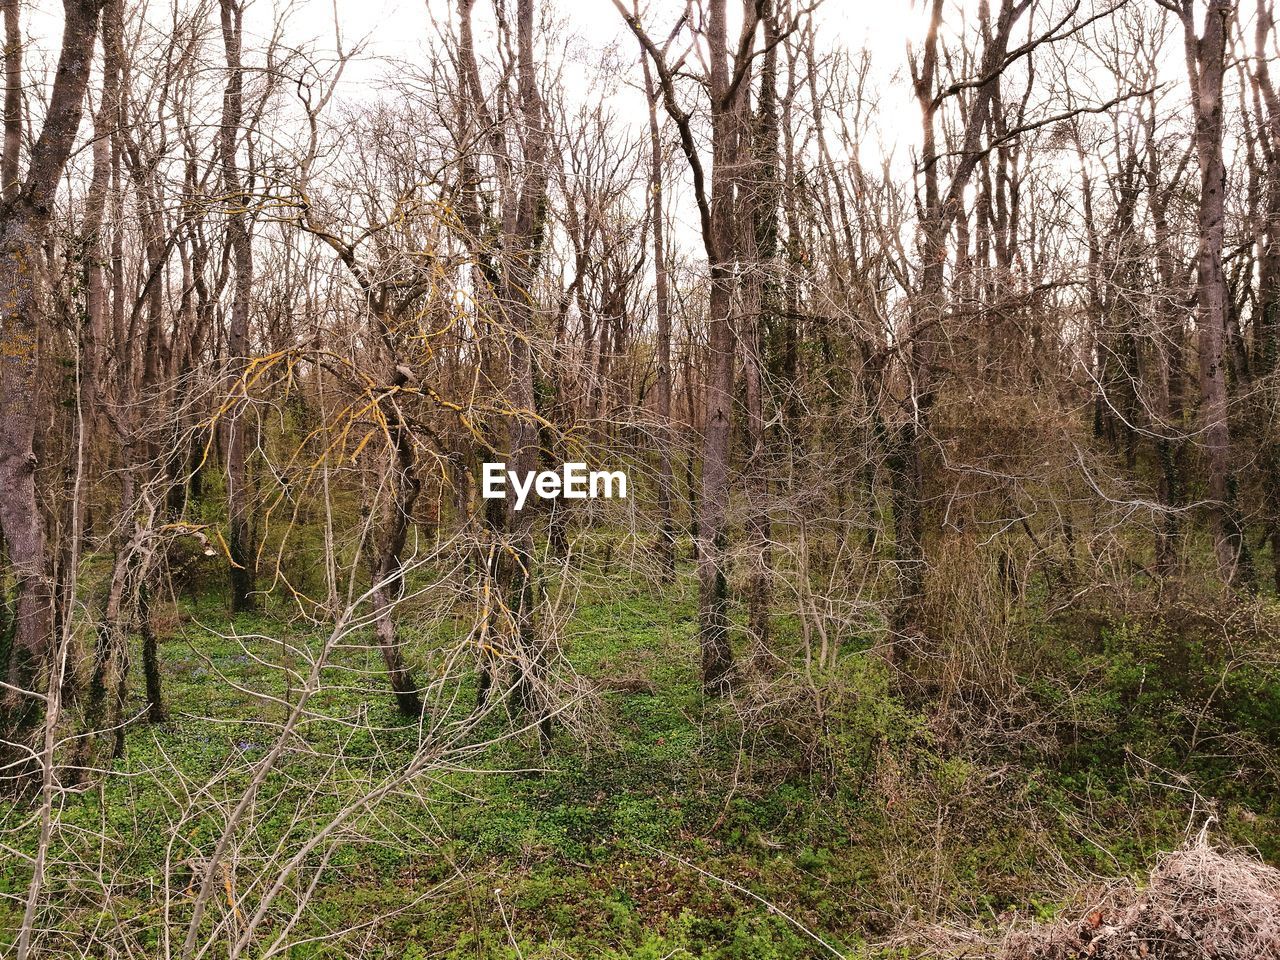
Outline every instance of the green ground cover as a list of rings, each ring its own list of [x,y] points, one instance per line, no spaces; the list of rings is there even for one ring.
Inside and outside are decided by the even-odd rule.
[[[801,958],[840,955],[890,956],[884,937],[904,923],[953,919],[991,925],[1012,914],[1048,917],[1090,878],[1138,873],[1212,813],[1224,842],[1253,844],[1272,862],[1280,855],[1279,805],[1266,760],[1280,736],[1280,682],[1266,669],[1235,661],[1157,625],[1105,627],[1092,651],[1049,626],[1037,638],[1054,670],[1025,678],[1027,715],[1007,718],[986,737],[948,738],[938,704],[904,691],[857,637],[846,638],[834,670],[821,677],[820,710],[793,680],[778,681],[767,695],[706,702],[698,686],[693,583],[688,575],[662,595],[617,573],[586,593],[565,629],[564,654],[593,691],[593,709],[580,722],[559,724],[545,743],[532,733],[504,738],[505,718],[492,716],[477,733],[499,741],[401,787],[339,834],[311,907],[293,933],[289,957],[488,958]],[[218,803],[191,804],[194,795],[230,804],[273,739],[290,694],[276,666],[286,654],[279,640],[316,645],[318,635],[271,613],[228,621],[214,597],[183,605],[162,648],[170,720],[130,726],[126,756],[102,784],[70,796],[61,810],[53,860],[109,863],[110,878],[58,871],[49,895],[86,904],[64,936],[110,924],[132,930],[141,948],[159,951],[162,880],[178,890],[222,829]],[[355,650],[339,653],[317,708],[338,722],[305,724],[261,792],[240,857],[291,850],[347,801],[408,761],[419,733],[395,714],[373,655]],[[0,869],[0,893],[19,894],[30,876],[26,863],[9,856]],[[415,665],[425,670],[448,632],[437,629],[409,641]],[[0,946],[12,944],[21,904],[6,898],[0,912]],[[462,678],[452,710],[463,717],[475,698],[471,679]],[[781,646],[798,645],[798,626],[782,618],[777,625]],[[1017,728],[1037,729],[1049,719],[1049,734],[1018,738]],[[13,830],[23,813],[14,805],[3,826]],[[326,931],[356,928],[338,941],[325,941]],[[224,906],[242,896],[232,876]],[[94,892],[111,888],[108,911]]]

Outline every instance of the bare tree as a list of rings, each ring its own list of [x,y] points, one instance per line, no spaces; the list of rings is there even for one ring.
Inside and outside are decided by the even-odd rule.
[[[91,66],[101,3],[96,0],[65,0],[62,43],[56,74],[40,134],[31,149],[27,170],[15,191],[8,186],[20,167],[20,143],[9,108],[11,94],[7,92],[5,150],[0,169],[5,171],[5,196],[0,211],[0,366],[0,519],[9,561],[18,579],[13,638],[5,670],[2,723],[5,764],[24,762],[25,740],[38,725],[52,639],[53,621],[44,524],[36,497],[37,460],[32,446],[42,395],[39,382],[44,284],[41,246],[53,213],[54,196],[79,128]],[[16,42],[18,28],[16,7],[5,6],[7,41]],[[17,52],[11,46],[5,57],[10,90],[18,76]]]
[[[1230,584],[1252,582],[1252,563],[1240,525],[1232,460],[1224,348],[1227,320],[1227,295],[1222,263],[1225,222],[1226,175],[1223,154],[1223,83],[1226,64],[1226,47],[1235,6],[1228,0],[1211,0],[1206,10],[1203,33],[1197,34],[1194,5],[1190,0],[1177,4],[1161,1],[1181,18],[1195,124],[1194,139],[1201,177],[1198,213],[1199,247],[1197,262],[1197,317],[1200,383],[1205,448],[1209,466],[1209,491],[1214,527],[1215,552],[1221,577]]]
[[[242,61],[243,4],[236,0],[220,0],[219,12],[227,66],[227,79],[223,100],[220,143],[223,188],[228,209],[227,217],[229,241],[235,272],[231,317],[227,335],[229,393],[243,378],[250,351],[249,331],[251,299],[254,281],[252,243],[250,233],[250,199],[245,190],[238,160],[243,115],[244,77]],[[232,611],[253,610],[257,558],[253,535],[247,460],[247,427],[242,406],[237,405],[222,418],[227,461],[227,494]]]

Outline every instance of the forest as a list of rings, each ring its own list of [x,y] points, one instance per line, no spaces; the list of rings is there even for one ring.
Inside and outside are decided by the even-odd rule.
[[[1280,44],[1273,0],[3,0],[3,148],[0,157],[0,955],[9,958],[297,960],[914,960],[1274,960],[1280,952]]]

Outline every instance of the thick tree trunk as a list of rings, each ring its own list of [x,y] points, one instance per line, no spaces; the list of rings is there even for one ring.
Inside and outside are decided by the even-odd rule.
[[[12,745],[0,750],[0,763],[25,754],[24,744],[40,721],[53,619],[44,525],[36,497],[36,460],[33,445],[40,390],[38,378],[42,288],[41,243],[50,219],[55,191],[75,140],[90,72],[100,3],[89,0],[66,0],[61,52],[42,132],[32,149],[28,174],[18,190],[8,192],[0,206],[0,501],[0,524],[17,585],[13,639],[4,673],[7,686],[0,698],[0,735]],[[17,158],[9,153],[10,126],[6,121],[6,152],[1,167],[16,179]],[[6,23],[16,27],[16,11],[5,10]]]
[[[8,559],[15,581],[15,613],[3,694],[5,739],[24,740],[38,723],[53,624],[51,585],[48,578],[44,523],[36,498],[36,458],[33,448],[39,386],[37,374],[40,327],[38,236],[30,218],[10,215],[0,227],[0,308],[3,312],[3,330],[0,334],[0,467],[0,517]]]
[[[1202,179],[1198,210],[1199,246],[1197,257],[1197,322],[1203,441],[1209,473],[1208,487],[1215,550],[1220,574],[1227,584],[1252,582],[1252,565],[1238,515],[1232,457],[1224,350],[1227,316],[1227,294],[1222,262],[1224,235],[1225,170],[1223,151],[1223,108],[1222,95],[1228,31],[1234,8],[1228,0],[1211,0],[1206,15],[1203,37],[1196,37],[1193,5],[1187,0],[1182,7],[1186,54],[1195,118],[1195,144]]]
[[[707,366],[704,393],[703,456],[701,491],[699,499],[699,623],[703,687],[712,693],[722,691],[730,682],[733,669],[733,653],[728,633],[728,603],[727,572],[728,554],[729,458],[733,419],[736,350],[733,312],[735,231],[733,191],[740,133],[730,90],[730,68],[727,47],[727,13],[725,0],[711,0],[709,11],[710,94],[712,103],[712,169],[708,247],[710,279]]]
[[[777,185],[778,139],[776,91],[778,34],[772,0],[766,0],[762,7],[766,51],[762,59],[758,110],[750,127],[752,138],[743,148],[749,151],[752,166],[744,194],[748,201],[750,216],[739,217],[748,278],[744,298],[748,307],[744,340],[747,347],[746,395],[747,405],[747,462],[744,472],[748,495],[747,536],[751,566],[748,590],[748,631],[754,646],[756,664],[766,668],[771,664],[770,616],[773,588],[772,527],[770,509],[769,437],[766,420],[771,378],[770,333],[778,320],[777,250],[779,190]]]

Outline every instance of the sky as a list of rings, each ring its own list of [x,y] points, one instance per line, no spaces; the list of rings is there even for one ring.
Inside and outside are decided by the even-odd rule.
[[[333,50],[336,15],[345,48],[362,41],[363,57],[347,65],[338,99],[350,102],[387,94],[386,78],[395,75],[399,64],[423,63],[426,53],[440,43],[439,31],[456,19],[456,0],[247,0],[245,49],[251,62],[281,14],[286,16],[285,42]],[[891,172],[909,180],[920,137],[920,114],[906,77],[909,44],[922,40],[926,29],[926,0],[821,0],[814,14],[819,40],[828,47],[868,51],[871,60],[870,87],[878,97],[878,123],[860,146],[863,161],[874,168],[882,157],[891,157]],[[639,127],[647,124],[647,107],[639,91],[638,50],[612,0],[538,0],[539,11],[549,11],[557,26],[550,35],[554,46],[568,43],[572,51],[563,67],[563,93],[568,103],[589,103],[607,96],[616,116]],[[50,74],[60,34],[61,0],[23,0],[22,19],[28,38],[28,82],[37,81],[41,61]],[[642,0],[642,22],[655,34],[664,38],[684,8],[685,0]],[[616,45],[629,66],[602,91],[599,72],[588,67],[601,51]],[[492,55],[493,0],[478,0],[475,9],[478,48],[482,59]],[[959,29],[981,0],[947,0],[944,33]],[[166,22],[172,3],[188,9],[196,0],[124,0],[133,9],[145,2],[152,22]],[[1168,76],[1184,74],[1177,34],[1164,50],[1171,61]],[[1110,4],[1111,0],[1084,0],[1084,7]],[[740,12],[741,2],[729,0],[730,13]],[[1135,6],[1146,4],[1154,10],[1155,0],[1133,0]],[[216,11],[210,24],[216,44]],[[1094,97],[1109,95],[1108,91],[1094,90]],[[1045,0],[1050,6],[1070,0]],[[504,0],[512,11],[517,0]]]
[[[288,18],[290,40],[314,39],[321,48],[333,48],[335,13],[339,21],[344,47],[362,41],[364,56],[346,67],[339,97],[350,101],[380,95],[397,62],[422,62],[424,52],[440,42],[434,22],[449,24],[456,20],[456,0],[295,0]],[[893,82],[893,75],[906,69],[908,40],[923,36],[926,26],[923,0],[823,0],[814,13],[818,35],[827,46],[869,50],[873,63],[872,81],[882,93],[881,109],[896,120],[873,151],[887,151],[904,177],[911,176],[912,152],[919,139],[919,111],[907,82]],[[611,0],[538,0],[538,10],[547,10],[564,27],[553,35],[558,44],[574,38],[574,55],[589,59],[616,43],[635,68],[617,81],[607,97],[616,117],[647,130],[647,106],[637,86],[641,81],[636,43]],[[597,84],[598,74],[570,58],[561,71],[568,103],[595,101],[606,95]],[[642,0],[642,24],[665,37],[684,9],[684,0]],[[246,31],[264,39],[283,0],[251,0],[246,16]],[[677,247],[699,250],[695,208],[677,205],[673,212]],[[477,48],[482,59],[492,51],[493,2],[479,0],[474,9]],[[978,0],[949,0],[948,17],[956,17]],[[740,2],[730,0],[731,16],[741,10]],[[513,10],[516,0],[506,0],[507,7]],[[247,36],[246,49],[257,45]]]
[[[396,63],[421,61],[424,52],[439,41],[434,23],[456,19],[456,0],[247,0],[245,48],[250,51],[267,36],[281,11],[287,15],[286,39],[294,44],[314,40],[321,48],[332,47],[336,13],[345,46],[363,40],[365,56],[347,66],[341,96],[352,100],[376,94]],[[882,96],[881,112],[896,120],[884,136],[914,143],[918,135],[918,112],[905,78],[908,44],[924,38],[927,0],[820,0],[814,14],[820,39],[831,47],[869,51],[872,65],[871,82]],[[539,9],[550,8],[563,28],[554,35],[557,42],[576,36],[580,50],[601,50],[613,44],[635,45],[611,0],[538,0]],[[28,71],[53,62],[60,33],[61,0],[22,0],[22,20],[28,39]],[[642,22],[664,36],[683,8],[686,0],[642,0]],[[124,0],[132,10],[145,3],[153,20],[164,21],[173,2],[189,7],[195,0]],[[493,0],[480,0],[476,5],[477,41],[482,57],[486,55],[486,23],[492,23]],[[586,84],[584,71],[576,75],[566,72],[565,94],[571,99],[597,97],[600,92]],[[947,27],[956,27],[981,0],[948,0],[944,16]],[[1165,51],[1181,60],[1181,43],[1171,43]],[[1252,3],[1242,3],[1242,15],[1250,19]],[[1084,0],[1085,9],[1111,0]],[[740,11],[740,2],[729,1],[730,14]],[[1155,4],[1155,0],[1133,0],[1136,5]],[[516,0],[504,0],[512,8]]]
[[[362,62],[348,65],[343,96],[358,97],[363,90],[374,91],[393,61],[415,61],[436,40],[433,20],[456,19],[456,0],[294,0],[290,17],[292,38],[312,37],[331,44],[335,11],[341,26],[344,44],[364,40],[366,54]],[[923,0],[822,0],[815,13],[819,33],[830,45],[869,50],[881,80],[887,82],[892,73],[905,65],[908,39],[924,35]],[[584,48],[603,49],[613,44],[635,44],[611,0],[540,0],[540,6],[549,6],[568,31],[580,39]],[[683,8],[684,0],[643,0],[643,24],[665,35]],[[264,35],[273,19],[273,0],[251,0],[246,18],[249,30]],[[492,3],[482,1],[476,4],[477,43],[482,49],[484,24],[492,21]],[[594,95],[570,72],[566,73],[566,94]],[[950,0],[953,14],[975,4],[977,0]],[[901,89],[888,91],[890,96],[901,95],[903,106],[914,106],[904,85]],[[741,5],[731,0],[729,7],[735,13]],[[282,7],[288,0],[275,0],[274,7]]]
[[[399,62],[421,62],[426,51],[439,42],[436,24],[456,19],[456,0],[247,0],[245,51],[259,48],[282,11],[287,16],[286,41],[298,44],[313,40],[320,49],[333,47],[335,14],[339,21],[344,47],[363,41],[364,55],[346,67],[340,98],[350,100],[376,96]],[[880,112],[891,119],[879,148],[905,157],[919,140],[918,110],[905,77],[908,44],[924,37],[927,0],[820,0],[814,13],[819,39],[829,46],[870,52],[872,87],[881,95]],[[550,9],[561,27],[553,37],[558,43],[573,37],[584,58],[617,43],[626,56],[635,45],[612,0],[538,0],[539,10]],[[53,63],[60,32],[61,0],[23,0],[22,17],[28,40],[28,71],[37,66],[42,55],[47,66]],[[685,0],[642,0],[642,22],[664,37],[683,9]],[[570,64],[564,73],[566,99],[592,100],[602,95],[587,69]],[[166,21],[171,4],[190,6],[195,0],[124,0],[132,10],[145,3],[153,21]],[[486,23],[492,23],[493,0],[476,2],[477,45],[483,58],[488,52]],[[623,117],[643,109],[643,101],[625,87],[639,83],[639,70],[619,81]],[[946,24],[955,28],[981,0],[947,0]],[[730,15],[740,12],[741,3],[729,0]],[[1085,6],[1107,0],[1085,0]],[[513,9],[516,0],[504,0]]]
[[[319,51],[334,49],[334,21],[337,17],[344,47],[362,43],[362,57],[347,64],[337,100],[351,102],[387,94],[386,79],[396,73],[398,64],[423,62],[425,53],[440,42],[438,31],[456,20],[456,0],[246,0],[244,47],[249,64],[255,60],[281,14],[286,16],[284,38],[289,45],[310,45]],[[896,121],[875,150],[890,149],[904,176],[910,177],[912,151],[919,138],[919,114],[907,84],[890,80],[906,64],[908,38],[924,36],[924,0],[821,0],[814,15],[820,40],[831,47],[871,51],[874,83],[884,94],[880,108]],[[590,103],[606,95],[599,87],[599,72],[588,65],[605,49],[615,44],[634,69],[616,79],[607,95],[615,117],[647,129],[647,106],[639,90],[638,49],[612,0],[537,0],[539,13],[548,12],[558,26],[551,35],[556,45],[574,40],[562,74],[566,102]],[[62,0],[21,0],[21,19],[26,38],[26,83],[48,87],[61,35]],[[686,0],[641,0],[642,22],[654,32],[666,36],[684,8]],[[492,49],[493,0],[477,0],[474,13],[480,57],[490,57]],[[197,0],[124,0],[130,12],[145,6],[152,24],[168,23],[173,5],[189,10]],[[697,250],[695,210],[675,205],[675,244]],[[948,17],[955,17],[979,0],[948,0]],[[217,45],[217,0],[212,0],[211,41]],[[740,0],[728,0],[731,19],[741,11]],[[504,0],[512,15],[517,0]]]
[[[456,15],[451,0],[299,0],[295,19],[301,29],[312,29],[316,35],[330,35],[335,6],[347,37],[369,36],[371,53],[388,57],[411,57],[431,35],[430,18]],[[921,32],[923,17],[920,0],[823,0],[815,14],[823,32],[850,46],[867,46],[879,60],[884,54],[903,58],[907,37]],[[611,0],[551,0],[570,28],[588,42],[602,46],[626,37],[626,29]],[[654,12],[643,21],[657,25],[670,25],[684,5],[678,0],[649,0]],[[254,14],[269,14],[270,5],[264,0],[254,0]],[[477,3],[477,15],[484,15],[487,4]]]

